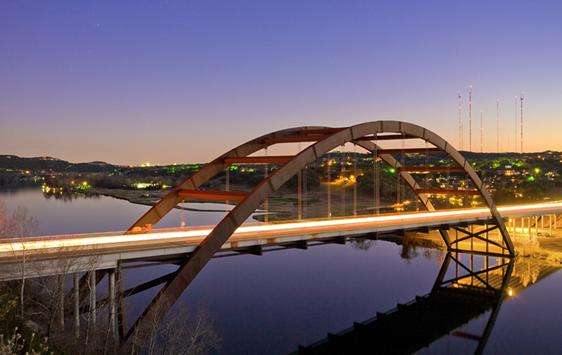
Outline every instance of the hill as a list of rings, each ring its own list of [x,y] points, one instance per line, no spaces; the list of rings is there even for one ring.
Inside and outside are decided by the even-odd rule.
[[[63,160],[51,157],[21,157],[14,155],[0,155],[0,169],[9,170],[26,170],[48,172],[50,171],[55,172],[106,172],[115,170],[122,167],[115,165],[99,161],[83,163],[73,163]]]

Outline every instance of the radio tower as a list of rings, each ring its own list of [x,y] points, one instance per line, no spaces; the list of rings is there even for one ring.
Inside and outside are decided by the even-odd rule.
[[[499,97],[496,102],[496,134],[497,145],[496,149],[498,154],[500,151],[500,102]]]
[[[525,94],[521,93],[520,100],[520,137],[521,153],[525,152],[524,151],[524,147],[523,142],[524,144],[523,137],[523,115],[524,95]]]
[[[484,142],[484,138],[483,123],[484,122],[483,115],[483,111],[481,111],[480,114],[480,152],[483,153]]]
[[[468,91],[469,98],[468,99],[468,104],[469,126],[469,151],[472,151],[472,85],[470,85]]]
[[[458,142],[460,151],[461,150],[463,150],[463,132],[462,111],[462,98],[460,92],[458,92],[458,113],[457,111],[458,117],[458,137],[459,141]]]
[[[514,139],[515,149],[514,151],[516,154],[519,149],[518,144],[518,103],[519,99],[516,95],[515,97],[515,141]]]

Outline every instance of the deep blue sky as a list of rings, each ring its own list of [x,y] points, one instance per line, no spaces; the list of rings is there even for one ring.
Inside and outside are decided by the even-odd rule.
[[[0,2],[0,154],[49,155],[75,161],[104,160],[118,163],[204,161],[245,140],[276,129],[307,124],[341,126],[377,119],[398,119],[423,124],[457,143],[456,92],[474,85],[474,116],[484,111],[488,130],[486,147],[495,150],[495,98],[501,98],[506,135],[502,133],[502,147],[514,146],[514,97],[524,90],[527,100],[527,150],[562,149],[562,2],[556,1],[278,1],[4,1]]]

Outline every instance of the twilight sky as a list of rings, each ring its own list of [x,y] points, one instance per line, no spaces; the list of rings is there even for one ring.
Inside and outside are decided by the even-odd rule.
[[[376,119],[398,119],[425,125],[457,144],[457,90],[465,96],[468,85],[474,85],[474,110],[477,121],[484,110],[487,150],[495,150],[495,117],[496,97],[502,99],[502,147],[513,146],[515,124],[514,97],[523,91],[526,97],[526,150],[562,149],[562,2],[558,1],[221,1],[26,1],[6,0],[0,2],[0,153],[28,156],[49,155],[73,161],[103,160],[115,163],[134,164],[145,161],[162,163],[205,161],[246,140],[277,129],[303,125],[344,126]],[[473,137],[473,147],[479,147],[479,140]],[[479,126],[475,122],[474,137]]]

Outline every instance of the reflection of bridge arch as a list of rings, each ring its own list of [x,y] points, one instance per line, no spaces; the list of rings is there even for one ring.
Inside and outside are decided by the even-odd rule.
[[[520,278],[511,275],[516,261],[510,258],[496,258],[495,263],[486,256],[480,256],[483,268],[464,265],[460,257],[447,252],[430,293],[423,296],[417,296],[411,301],[404,304],[399,303],[395,309],[382,313],[377,312],[375,316],[363,322],[354,322],[353,326],[337,333],[329,333],[328,337],[307,346],[299,346],[298,352],[292,354],[330,354],[365,353],[368,348],[371,352],[385,354],[414,354],[447,335],[457,336],[475,342],[475,354],[482,353],[490,336],[503,301],[509,297]],[[458,329],[490,310],[481,334],[469,333]],[[458,269],[460,265],[463,269],[460,275]],[[526,287],[518,287],[516,290],[520,291]]]
[[[379,154],[376,142],[380,140],[415,138],[422,139],[447,155],[458,165],[456,169],[466,174],[476,188],[469,193],[480,195],[491,213],[492,221],[499,230],[503,243],[496,245],[514,255],[513,245],[503,221],[491,197],[483,183],[468,161],[450,144],[433,132],[417,125],[398,121],[376,121],[343,128],[309,127],[295,128],[279,131],[259,137],[233,149],[203,167],[200,171],[181,183],[171,191],[136,222],[128,231],[132,233],[149,228],[185,199],[195,196],[202,199],[216,200],[221,198],[225,200],[235,200],[239,202],[213,229],[192,255],[180,268],[177,276],[166,284],[140,318],[138,322],[148,319],[152,321],[160,316],[158,310],[169,308],[200,271],[231,235],[268,197],[290,179],[310,164],[339,146],[351,142],[373,152],[386,162],[396,167],[401,168],[397,160],[390,154]],[[259,162],[275,162],[281,166],[271,173],[247,194],[220,191],[214,192],[199,190],[200,186],[222,172],[232,163]],[[314,142],[293,157],[248,157],[252,154],[273,144],[291,142]],[[456,193],[450,190],[432,191],[420,188],[407,169],[403,169],[398,173],[414,191],[426,208],[433,210],[429,197],[432,193]],[[449,250],[458,249],[458,241],[450,241],[446,232],[441,233]],[[471,237],[483,239],[480,233],[466,232]]]

